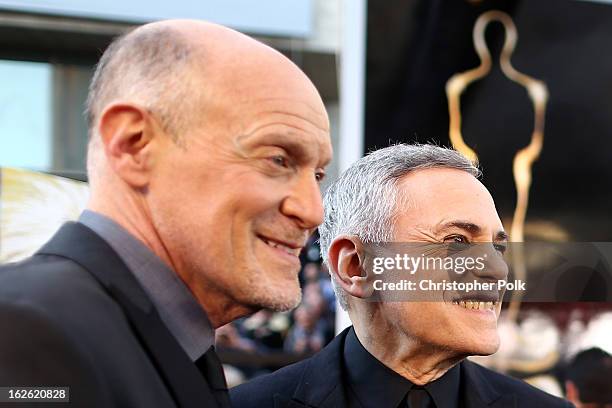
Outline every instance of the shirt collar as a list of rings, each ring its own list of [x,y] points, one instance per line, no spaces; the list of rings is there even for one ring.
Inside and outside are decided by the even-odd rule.
[[[366,350],[359,340],[353,328],[351,328],[345,340],[344,359],[345,366],[347,370],[349,386],[363,407],[397,408],[404,399],[414,384],[382,363]],[[437,407],[457,408],[460,397],[460,365],[455,365],[441,377],[423,387],[433,399]]]
[[[413,386],[413,383],[392,370],[374,357],[365,349],[357,337],[355,331],[351,328],[345,340],[344,357],[345,366],[347,370],[348,384],[351,389],[363,407],[396,408]]]
[[[434,401],[437,407],[442,407],[457,408],[460,397],[460,382],[461,384],[460,366],[457,364],[450,369],[442,376],[436,380],[423,386],[428,392]]]
[[[90,210],[85,210],[79,218],[79,222],[91,229],[109,244],[126,264],[151,299],[162,320],[193,362],[197,360],[214,342],[214,331],[206,313],[176,273],[169,267],[146,246],[118,224],[109,218]]]

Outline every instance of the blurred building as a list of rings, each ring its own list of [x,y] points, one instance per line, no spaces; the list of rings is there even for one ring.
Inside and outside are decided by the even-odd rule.
[[[327,106],[332,126],[333,138],[337,139],[338,119],[338,81],[337,56],[340,45],[340,0],[263,0],[255,2],[244,0],[176,0],[172,2],[161,2],[108,0],[104,2],[87,0],[42,2],[35,0],[0,0],[0,167],[20,167],[84,178],[87,135],[86,121],[82,113],[87,93],[87,87],[96,62],[111,39],[138,24],[166,18],[196,18],[221,23],[253,36],[279,50],[301,67],[317,86]]]

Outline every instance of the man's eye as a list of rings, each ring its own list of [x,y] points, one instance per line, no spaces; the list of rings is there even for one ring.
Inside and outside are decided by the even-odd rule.
[[[468,239],[465,236],[461,235],[455,235],[445,238],[445,241],[451,243],[465,244],[469,243]]]
[[[493,245],[496,250],[503,254],[506,252],[507,248],[507,244],[505,243],[494,243]]]
[[[325,177],[325,173],[321,171],[317,171],[319,172],[315,172],[315,177],[318,182],[321,182]]]
[[[270,158],[270,159],[274,164],[285,168],[289,167],[289,164],[287,158],[283,156],[278,155]]]
[[[448,237],[444,239],[444,243],[445,242],[449,244],[449,249],[452,251],[462,251],[468,248],[470,244],[468,239],[465,236],[461,235],[454,235]]]

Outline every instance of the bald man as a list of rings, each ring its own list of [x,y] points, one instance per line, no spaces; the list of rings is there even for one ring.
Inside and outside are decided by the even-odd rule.
[[[69,393],[39,393],[59,407],[69,399],[71,407],[228,407],[229,403],[225,381],[213,345],[215,328],[263,308],[286,311],[299,303],[301,295],[297,277],[300,251],[323,217],[319,185],[331,156],[328,117],[315,87],[297,67],[278,52],[246,36],[222,26],[193,21],[165,21],[142,26],[113,42],[102,56],[91,83],[87,105],[90,139],[87,164],[92,198],[78,222],[65,224],[44,247],[28,260],[0,268],[0,387],[45,387],[69,387]],[[0,403],[6,396],[11,389],[0,391]],[[13,398],[29,395],[13,391]]]

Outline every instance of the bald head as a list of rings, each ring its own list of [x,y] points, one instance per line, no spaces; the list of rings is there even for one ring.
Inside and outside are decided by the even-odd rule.
[[[220,25],[194,20],[167,20],[141,26],[118,38],[108,47],[99,62],[90,86],[86,109],[91,137],[95,136],[95,128],[100,115],[107,106],[115,101],[136,103],[156,114],[164,128],[177,140],[178,136],[190,121],[199,117],[194,111],[204,102],[204,98],[215,101],[219,96],[228,97],[248,94],[248,83],[254,84],[260,88],[268,88],[254,77],[264,72],[273,80],[282,81],[289,78],[298,79],[315,93],[315,89],[299,68],[277,51],[239,32]]]
[[[138,28],[116,39],[106,50],[99,62],[91,83],[87,103],[87,113],[90,129],[90,136],[95,136],[95,127],[102,112],[106,106],[116,101],[136,103],[158,114],[163,124],[169,131],[176,132],[179,120],[168,112],[168,107],[185,100],[181,97],[186,88],[180,79],[185,77],[185,72],[192,63],[194,49],[183,35],[169,26],[154,24]]]
[[[303,96],[316,105],[315,109],[323,114],[321,121],[326,123],[327,119],[324,107],[314,86],[298,67],[276,50],[232,29],[207,22],[192,20],[167,20],[141,26],[116,39],[105,51],[98,64],[90,85],[86,109],[89,126],[88,172],[90,181],[95,185],[100,175],[100,164],[104,160],[98,133],[99,121],[104,110],[114,103],[124,103],[135,104],[155,115],[162,127],[177,144],[186,144],[183,135],[189,127],[207,120],[231,120],[240,116],[240,112],[229,112],[241,98],[248,100],[255,91],[273,99],[279,88],[278,84],[295,89],[294,96]]]

